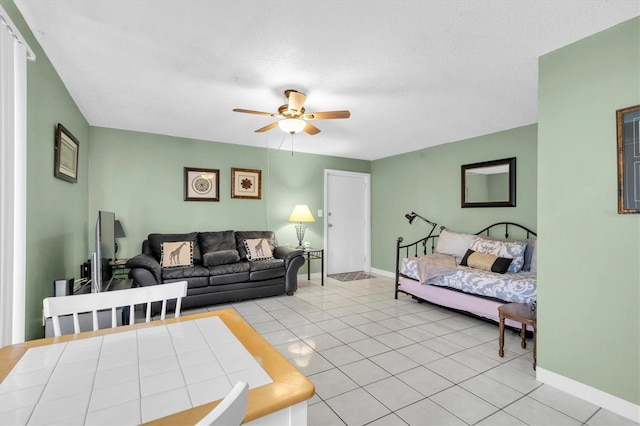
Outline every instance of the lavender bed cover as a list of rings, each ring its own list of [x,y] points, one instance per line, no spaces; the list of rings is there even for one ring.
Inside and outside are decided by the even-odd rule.
[[[466,293],[498,299],[505,303],[510,302],[528,303],[536,300],[537,282],[536,273],[524,272],[501,274],[458,265],[455,273],[443,276],[427,281],[426,286],[436,286],[452,288]],[[419,281],[418,266],[419,258],[402,258],[401,274]]]

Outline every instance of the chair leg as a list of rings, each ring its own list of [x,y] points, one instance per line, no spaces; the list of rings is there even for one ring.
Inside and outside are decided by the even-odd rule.
[[[501,315],[500,314],[499,321],[499,355],[500,357],[504,357],[504,338],[505,318]]]

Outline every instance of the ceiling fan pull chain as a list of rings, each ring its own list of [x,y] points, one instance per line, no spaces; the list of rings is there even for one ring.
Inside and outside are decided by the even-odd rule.
[[[291,156],[295,155],[294,154],[293,147],[293,140],[294,136],[295,135],[291,134]]]

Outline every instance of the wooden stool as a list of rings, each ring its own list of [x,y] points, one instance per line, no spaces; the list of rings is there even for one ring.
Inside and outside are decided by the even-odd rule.
[[[536,353],[537,331],[537,324],[536,311],[531,309],[531,305],[528,303],[508,303],[498,307],[499,319],[499,356],[504,358],[504,338],[505,318],[507,318],[521,323],[521,347],[526,349],[526,325],[530,325],[533,329],[533,368],[535,371],[537,362]]]

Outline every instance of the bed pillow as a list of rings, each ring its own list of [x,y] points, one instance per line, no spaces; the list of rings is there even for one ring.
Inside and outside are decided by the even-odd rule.
[[[489,240],[493,240],[511,242],[523,242],[527,243],[524,256],[524,263],[520,271],[530,271],[533,254],[536,248],[536,241],[538,240],[532,238],[528,239],[504,239],[496,238],[489,236],[483,235],[482,238]]]
[[[504,274],[508,269],[513,260],[510,258],[505,258],[486,253],[477,252],[470,249],[468,249],[460,264],[463,266],[467,266],[478,269]]]
[[[185,267],[193,266],[193,241],[176,241],[174,242],[165,242],[161,243],[161,249],[160,266],[164,268]]]
[[[470,246],[476,235],[452,232],[443,229],[440,234],[437,240],[436,249],[436,253],[447,254],[453,256],[458,260],[463,257]]]
[[[262,237],[257,239],[246,239],[243,241],[246,252],[246,257],[248,261],[251,261],[267,259],[272,259],[273,257],[272,251],[268,241]]]
[[[533,247],[529,272],[536,273],[537,273],[537,240],[533,246]]]
[[[524,256],[527,244],[527,242],[494,240],[477,237],[472,242],[470,248],[471,250],[483,253],[491,254],[500,257],[509,258],[513,259],[509,267],[507,272],[515,273],[520,271],[524,264]]]

